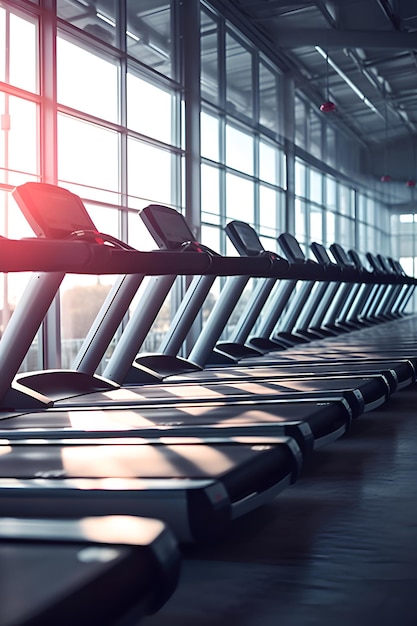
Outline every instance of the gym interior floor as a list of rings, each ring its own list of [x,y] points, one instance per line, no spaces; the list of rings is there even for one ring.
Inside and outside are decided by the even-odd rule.
[[[371,623],[380,626],[417,626],[417,384],[396,393],[382,408],[362,416],[354,422],[349,435],[314,453],[297,483],[286,490],[272,503],[235,522],[227,535],[211,545],[189,547],[185,549],[180,584],[173,596],[159,612],[143,621],[144,626],[261,626],[367,626]]]

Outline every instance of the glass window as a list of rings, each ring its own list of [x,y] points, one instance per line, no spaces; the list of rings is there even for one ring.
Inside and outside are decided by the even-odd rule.
[[[301,99],[296,97],[294,102],[295,110],[295,143],[302,148],[306,148],[306,141],[307,137],[306,128],[306,108],[305,104]]]
[[[337,209],[337,181],[333,177],[329,176],[325,176],[326,199],[325,200],[327,208]]]
[[[310,240],[319,243],[323,243],[323,214],[322,210],[316,207],[312,206],[310,208]]]
[[[127,124],[130,129],[166,143],[170,144],[173,138],[172,127],[172,95],[168,92],[128,72],[127,77]]]
[[[400,214],[399,218],[401,223],[413,223],[414,219],[414,215],[412,214]]]
[[[322,174],[316,170],[309,170],[310,179],[310,183],[309,196],[312,202],[319,204],[321,204],[323,200],[322,195]]]
[[[296,159],[295,162],[295,194],[301,197],[306,197],[306,169],[305,165]]]
[[[172,13],[170,0],[154,0],[150,2],[139,2],[135,0],[127,0],[126,4],[127,24],[127,50],[130,55],[138,60],[143,64],[156,70],[161,74],[172,77],[173,73],[173,65],[172,61],[174,40],[172,34]]]
[[[219,120],[215,117],[204,112],[201,112],[201,155],[204,157],[219,162]]]
[[[115,64],[60,37],[57,41],[57,95],[59,103],[113,122],[118,122],[118,86],[117,82],[118,70]]]
[[[336,135],[335,131],[329,124],[325,125],[326,149],[326,162],[336,167]]]
[[[310,110],[310,141],[309,150],[312,155],[318,158],[322,158],[322,125],[321,120],[318,116],[314,111]]]
[[[0,190],[0,233],[5,236],[15,239],[23,237],[33,237],[34,234],[26,219],[14,199],[11,193]]]
[[[201,169],[201,209],[203,213],[213,215],[219,216],[220,212],[220,201],[219,178],[219,171],[217,168],[202,164]]]
[[[226,173],[226,214],[228,219],[232,219],[241,220],[253,224],[254,222],[254,182],[230,173]]]
[[[117,44],[116,39],[116,26],[117,14],[114,0],[96,0],[91,8],[86,0],[78,2],[71,0],[57,0],[57,16],[67,22],[100,40],[113,46]]]
[[[283,219],[284,213],[282,205],[283,199],[283,193],[263,185],[260,185],[259,192],[259,218],[260,232],[266,235],[272,236],[276,236],[280,233],[283,226]]]
[[[102,305],[111,287],[114,277],[106,276],[84,276],[70,275],[65,277],[60,291],[61,327],[61,343],[62,367],[70,368],[81,347],[84,340]]]
[[[216,252],[220,252],[221,249],[220,244],[220,232],[219,228],[208,225],[203,223],[201,229],[201,243],[208,247]]]
[[[269,130],[278,133],[279,131],[278,94],[278,83],[279,77],[261,62],[259,65],[259,123]]]
[[[354,215],[354,201],[353,190],[347,186],[340,183],[339,186],[339,199],[338,208],[341,213],[345,215],[352,216]]]
[[[278,152],[275,147],[260,140],[259,147],[259,178],[264,181],[276,185],[279,183],[278,176]]]
[[[37,24],[14,14],[10,14],[10,38],[8,43],[10,64],[9,67],[9,77],[8,82],[13,85],[31,92],[38,92],[38,51],[37,47],[38,35]],[[3,20],[3,29],[0,21],[0,28],[4,37],[4,18]],[[6,41],[1,36],[0,40]],[[2,70],[4,65],[2,62]]]
[[[58,171],[60,180],[72,182],[92,188],[86,196],[99,200],[116,201],[112,195],[105,195],[105,191],[118,192],[118,136],[116,132],[107,129],[66,115],[58,115]]]
[[[133,247],[139,250],[143,251],[156,250],[158,247],[155,241],[141,218],[140,218],[138,210],[129,210],[127,215],[128,223],[128,233],[127,242]],[[150,203],[143,201],[141,208],[144,208]]]
[[[298,198],[295,198],[295,235],[299,242],[305,240],[306,236],[306,207],[305,203]]]
[[[219,103],[219,69],[218,46],[219,41],[218,34],[218,27],[216,22],[207,15],[205,11],[201,11],[201,24],[200,28],[201,40],[201,71],[200,73],[201,97],[215,104]]]
[[[139,141],[129,138],[128,141],[128,170],[127,175],[129,196],[145,199],[149,202],[157,202],[170,205],[172,202],[172,179],[171,170],[173,157],[169,152]],[[129,199],[129,206],[136,207]]]
[[[336,242],[336,222],[335,217],[336,217],[334,213],[329,211],[325,211],[326,223],[326,235],[327,245],[331,245],[331,244]]]
[[[247,117],[252,118],[253,114],[253,89],[252,66],[252,54],[245,48],[232,36],[229,33],[226,37],[226,87],[227,109],[230,113],[236,112],[242,114]]]
[[[234,127],[227,125],[226,128],[226,164],[227,166],[245,173],[253,175],[254,171],[254,144],[253,137],[247,133],[241,131]]]
[[[355,247],[354,224],[354,220],[341,216],[339,216],[339,230],[338,243],[343,246],[350,247]]]
[[[0,81],[6,82],[6,45],[0,45]],[[6,42],[6,13],[5,9],[0,6],[0,42]]]
[[[35,175],[39,173],[38,151],[39,147],[38,128],[38,110],[37,105],[30,101],[0,93],[0,113],[2,117],[2,128],[0,132],[0,167],[5,169],[0,170],[0,180],[6,184],[17,185],[27,181],[29,175]]]

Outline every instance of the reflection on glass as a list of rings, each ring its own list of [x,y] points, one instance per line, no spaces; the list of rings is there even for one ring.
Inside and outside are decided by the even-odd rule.
[[[110,45],[116,45],[116,25],[117,15],[114,0],[98,0],[94,1],[88,0],[81,0],[81,2],[75,2],[72,0],[57,0],[57,16],[62,19],[70,23],[74,26]]]
[[[269,130],[278,133],[279,129],[278,98],[278,85],[279,78],[276,73],[271,70],[262,63],[259,63],[259,122]]]
[[[218,56],[218,28],[216,22],[209,17],[203,9],[200,15],[201,53],[201,71],[200,75],[201,97],[215,104],[218,104],[219,96],[219,74],[218,69],[219,65]]]
[[[314,156],[318,158],[322,158],[322,126],[321,119],[310,109],[310,116],[309,120],[310,124],[310,141],[309,152]]]
[[[226,37],[226,87],[227,109],[230,113],[238,113],[248,117],[253,117],[253,90],[252,67],[252,54],[239,43],[235,38],[228,34]]]
[[[307,136],[306,129],[306,105],[300,98],[296,97],[294,102],[295,112],[295,141],[297,145],[303,148],[306,148],[306,140]]]
[[[171,77],[173,72],[172,65],[173,43],[174,39],[172,35],[172,13],[170,0],[154,0],[150,2],[139,2],[135,0],[127,0],[126,4],[127,24],[126,40],[128,54],[137,59],[143,64],[156,70],[161,74]]]

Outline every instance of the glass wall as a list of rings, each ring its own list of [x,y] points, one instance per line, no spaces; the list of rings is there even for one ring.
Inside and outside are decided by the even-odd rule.
[[[297,92],[293,102],[284,102],[286,77],[272,58],[212,7],[209,1],[194,0],[196,23],[191,25],[180,0],[81,0],[57,0],[56,4],[47,0],[0,3],[0,208],[1,234],[18,238],[33,234],[10,193],[15,186],[30,180],[61,185],[80,196],[98,229],[116,236],[143,250],[156,247],[138,218],[138,211],[151,202],[167,205],[188,214],[185,189],[190,186],[202,192],[200,206],[191,210],[203,243],[223,254],[237,254],[223,232],[229,220],[244,220],[256,229],[266,250],[277,250],[276,237],[285,230],[293,230],[307,254],[312,240],[328,245],[335,241],[363,252],[390,244],[388,211],[377,207],[373,192],[352,181],[359,148]],[[117,277],[66,276],[58,299],[22,369],[70,366],[93,320]],[[27,283],[29,275],[1,275],[1,329],[5,327]],[[179,299],[175,293],[165,304],[143,350],[155,350]],[[199,97],[191,96],[185,66],[193,58],[200,76]],[[199,146],[197,169],[187,170],[187,164],[195,157],[186,146]],[[123,325],[139,304],[142,289],[127,312]],[[283,117],[289,103],[294,113],[293,126]],[[217,283],[205,312],[211,309],[221,287]],[[192,115],[200,125],[186,124]]]

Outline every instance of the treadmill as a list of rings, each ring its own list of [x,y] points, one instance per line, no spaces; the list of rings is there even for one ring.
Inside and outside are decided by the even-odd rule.
[[[154,389],[146,391],[141,385],[135,393],[132,387],[121,389],[107,388],[97,391],[96,376],[84,371],[51,371],[19,375],[12,385],[33,390],[53,400],[55,409],[30,414],[19,406],[5,407],[2,423],[1,432],[8,437],[18,437],[26,430],[37,430],[41,437],[47,432],[65,429],[66,435],[81,436],[82,431],[90,436],[110,430],[115,437],[116,422],[120,432],[126,436],[127,422],[131,434],[138,432],[155,437],[159,427],[166,436],[172,434],[202,436],[211,432],[227,434],[281,435],[294,437],[304,453],[314,446],[324,445],[344,434],[349,427],[354,406],[356,412],[362,411],[362,396],[356,390],[330,391],[311,397],[284,384],[273,386],[229,383],[223,390],[218,384],[215,389],[184,388],[177,394],[175,385],[156,396]],[[37,232],[44,232],[49,222],[43,214],[39,216],[40,209],[49,206],[49,214],[54,214],[54,229],[52,234],[56,236],[57,208],[63,204],[65,215],[75,195],[53,187],[49,195],[49,186],[28,183],[16,191],[19,202],[30,209],[30,219]],[[10,324],[0,345],[1,361],[7,362],[5,346],[12,346],[19,329]],[[37,329],[24,307],[19,323],[24,325],[27,333],[35,334]],[[178,216],[183,224],[181,216],[175,211],[169,213],[169,233],[174,232]],[[45,312],[55,292],[52,288],[46,290],[49,296],[38,304]],[[236,273],[242,259],[232,257],[231,272]],[[88,222],[79,230],[96,233],[92,224]],[[80,417],[87,413],[84,424],[95,424],[93,432],[90,425],[82,429]],[[271,265],[269,254],[259,258],[263,265]],[[169,252],[169,272],[173,268],[172,255],[185,253]],[[83,207],[81,201],[75,197],[79,216]],[[243,267],[246,275],[249,259],[244,259]],[[56,202],[61,193],[64,199],[62,203]],[[197,370],[197,366],[192,364],[187,368]],[[50,278],[46,275],[43,280],[48,284]],[[127,412],[123,413],[120,408],[126,408]],[[123,308],[118,314],[124,315]]]
[[[297,479],[302,465],[302,455],[294,439],[286,437],[214,437],[203,440],[198,438],[164,437],[155,440],[131,437],[66,439],[50,439],[45,431],[43,439],[35,439],[29,434],[26,439],[12,440],[2,439],[0,443],[0,515],[26,518],[39,517],[63,519],[78,517],[110,515],[130,515],[160,519],[172,530],[180,543],[191,543],[212,540],[225,532],[233,520],[268,502]]]
[[[49,445],[45,427],[36,441],[33,430],[12,442],[5,427],[0,444],[0,515],[23,517],[43,516],[53,518],[69,518],[108,514],[144,516],[161,519],[171,527],[181,542],[198,541],[217,536],[227,528],[231,521],[273,498],[296,479],[301,468],[302,456],[296,441],[289,437],[197,438],[168,437],[167,429],[158,432],[159,437],[144,439],[114,437],[104,445],[102,440],[72,440],[55,438]],[[79,241],[61,241],[59,265],[64,264],[65,252],[68,248],[72,254]],[[20,352],[28,337],[25,328],[15,336],[16,351]],[[25,397],[25,391],[17,388],[4,400],[8,403]],[[91,244],[107,257],[108,252],[103,243]],[[58,275],[56,261],[52,259],[53,272],[50,276],[55,283]],[[33,397],[43,410],[46,406],[41,393]],[[40,308],[33,301],[33,317],[40,317]],[[37,241],[37,248],[42,249],[42,242],[49,251],[51,242]],[[46,259],[43,255],[41,261],[44,270],[48,269]],[[71,271],[76,270],[74,261],[70,261]],[[134,263],[141,259],[133,252]],[[20,319],[18,311],[11,321]],[[23,258],[22,265],[26,268],[27,260]],[[125,427],[120,419],[119,430]],[[174,257],[168,254],[168,264]],[[13,423],[15,418],[11,417],[7,424]],[[36,258],[31,261],[36,268]],[[11,374],[4,369],[4,376]]]
[[[146,615],[153,614],[162,607],[176,589],[180,570],[180,554],[174,536],[161,521],[125,516],[97,516],[89,518],[55,520],[38,518],[28,519],[5,517],[0,519],[0,556],[2,571],[2,583],[0,588],[1,626],[44,626],[49,623],[70,626],[88,623],[109,626],[136,624]]]
[[[308,391],[311,399],[322,399],[321,391],[331,395],[326,398],[332,398],[333,392],[344,392],[355,417],[365,410],[371,410],[386,400],[390,390],[386,379],[381,375],[374,379],[339,379],[320,378],[316,375],[315,380],[289,380],[262,386],[254,385],[252,394],[250,384],[230,384],[222,390],[218,384],[215,390],[200,388],[201,401],[213,400],[212,390],[217,400],[222,393],[225,402],[231,402],[234,396],[247,396],[251,399],[271,401],[274,391],[279,398],[285,395],[287,400],[291,399],[290,390]],[[159,246],[166,251],[189,248],[192,234],[182,216],[172,209],[154,204],[141,211],[141,216]],[[286,275],[288,265],[275,255],[264,250],[255,232],[248,225],[241,222],[233,222],[227,226],[227,232],[240,253],[245,253],[246,260],[267,258],[271,259],[280,272]],[[195,279],[196,286],[191,289],[192,296],[173,323],[173,330],[165,340],[165,357],[173,355],[173,342],[177,351],[180,346],[178,336],[181,324],[190,323],[185,314],[196,315],[204,298],[213,282],[213,274],[206,276],[201,276]],[[17,189],[17,198],[34,229],[37,233],[54,235],[45,216],[45,200],[41,203],[35,192],[39,188],[30,184]],[[123,367],[129,366],[127,348],[135,354],[139,348],[137,338],[144,335],[143,324],[134,319],[133,329],[122,336],[111,361],[105,371],[111,377]],[[103,323],[96,323],[92,339],[86,339],[87,348],[81,351],[77,358],[78,372],[91,373],[97,368],[99,360],[93,353],[102,330]],[[174,395],[172,389],[166,389],[158,396],[155,392],[142,387],[134,400],[131,387],[124,403],[139,402],[143,405],[148,397],[151,402],[165,402]],[[231,304],[229,289],[224,290],[227,296],[227,310],[231,313],[250,276],[232,276],[232,300]],[[122,394],[118,391],[113,394],[106,393],[86,399],[100,406],[122,401]],[[264,294],[257,290],[249,303],[253,321],[259,310],[259,304],[265,301]],[[177,388],[176,401],[189,399],[189,390]],[[139,311],[139,321],[145,314],[145,327],[149,330],[148,307]],[[22,381],[30,386],[35,382],[39,391],[39,376],[35,379],[25,376]],[[113,328],[118,326],[126,309],[120,309]],[[308,263],[302,258],[300,266],[312,267],[317,274],[316,264]],[[262,286],[268,287],[277,278],[266,278]],[[206,328],[201,336],[209,346],[212,339],[206,338],[207,332]],[[154,295],[158,291],[152,283],[149,287],[149,293]],[[192,389],[193,402],[198,399],[198,389]],[[84,403],[80,400],[71,400],[71,405]],[[200,243],[194,243],[194,248],[204,249]],[[99,358],[103,352],[103,342],[100,343]],[[158,304],[154,300],[151,307],[158,309]],[[245,316],[246,329],[248,320],[250,316]],[[42,391],[48,394],[48,390],[43,387]],[[222,312],[222,327],[225,318]],[[54,190],[54,200],[58,192]],[[216,256],[216,261],[223,261]],[[334,267],[331,271],[334,278]],[[182,338],[185,331],[181,330]],[[116,301],[113,297],[112,304]]]
[[[386,314],[378,319],[374,315],[370,316],[367,311],[379,309],[381,301],[387,301],[384,293],[380,294],[380,288],[389,293],[397,289],[399,282],[401,288],[405,285],[408,292],[409,286],[413,287],[414,279],[402,281],[393,281],[386,277],[373,279],[375,275],[364,268],[357,253],[351,249],[347,255],[342,247],[335,243],[331,247],[338,261],[344,270],[348,270],[354,265],[364,278],[363,290],[359,295],[356,289],[355,300],[346,298],[345,311],[342,324],[357,331],[343,336],[342,340],[334,337],[323,343],[315,343],[311,346],[304,347],[301,355],[300,350],[292,355],[296,359],[308,356],[309,351],[315,359],[317,351],[325,351],[325,358],[342,358],[346,356],[360,359],[391,358],[404,357],[415,367],[415,351],[398,336],[398,326],[393,326],[389,331],[395,338],[395,347],[391,341],[386,342],[387,329],[379,331],[375,323],[387,322],[391,319],[387,306],[391,309],[393,297],[389,296],[389,304],[385,305]],[[327,254],[323,247],[313,243],[315,254],[321,262],[326,262]],[[331,326],[335,328],[336,317],[333,317]],[[406,386],[407,381],[403,380],[400,386]],[[372,289],[377,296],[374,300],[372,296]],[[291,356],[288,352],[287,358]]]

